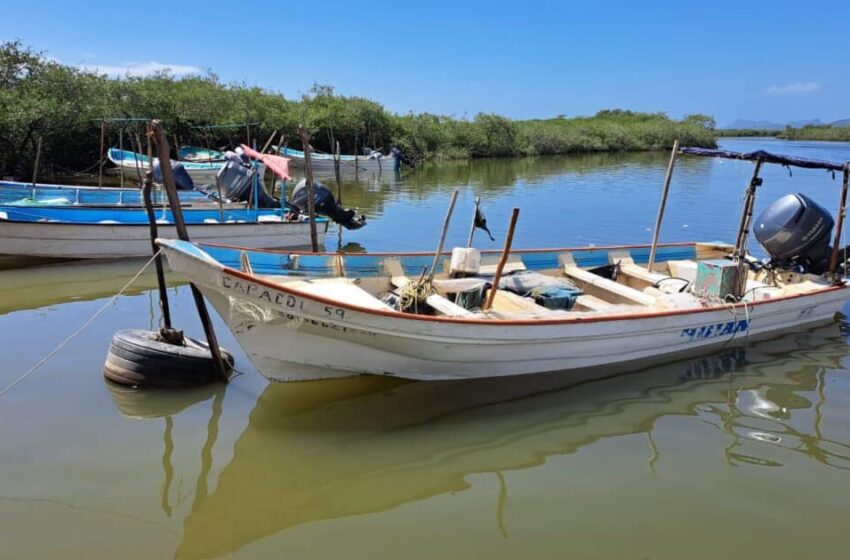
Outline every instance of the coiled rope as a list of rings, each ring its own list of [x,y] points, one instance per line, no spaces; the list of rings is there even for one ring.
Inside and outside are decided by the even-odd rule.
[[[126,284],[75,331],[62,341],[52,350],[34,365],[25,373],[3,388],[0,392],[0,397],[25,380],[37,370],[71,341],[79,335],[87,328],[131,286],[144,272],[154,261],[161,254],[161,249],[156,252]]]

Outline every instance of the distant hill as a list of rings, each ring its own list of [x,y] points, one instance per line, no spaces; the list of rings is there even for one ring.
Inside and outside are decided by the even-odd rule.
[[[787,124],[795,128],[801,128],[807,125],[817,126],[826,124],[819,119],[807,119],[805,120],[791,121]]]
[[[786,126],[783,124],[766,121],[750,120],[742,119],[738,119],[727,125],[720,128],[725,129],[731,129],[740,130],[744,129],[759,130],[783,130]]]
[[[850,118],[837,120],[829,123],[825,123],[816,117],[815,119],[808,119],[792,121],[785,123],[781,123],[759,120],[738,119],[727,125],[719,128],[727,130],[758,130],[775,131],[784,130],[787,125],[796,128],[801,128],[807,125],[820,126],[827,125],[837,127],[850,127]]]

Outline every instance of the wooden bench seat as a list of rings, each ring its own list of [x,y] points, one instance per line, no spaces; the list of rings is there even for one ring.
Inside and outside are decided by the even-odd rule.
[[[594,296],[611,303],[621,303],[651,306],[655,304],[655,298],[638,290],[597,275],[589,271],[579,268],[571,255],[567,253],[559,256],[565,275],[574,281],[587,294]]]

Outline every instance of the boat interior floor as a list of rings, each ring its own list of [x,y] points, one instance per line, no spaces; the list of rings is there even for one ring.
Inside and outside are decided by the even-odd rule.
[[[435,275],[426,293],[421,293],[421,304],[402,312],[459,318],[500,320],[539,318],[543,319],[656,312],[738,304],[813,292],[827,288],[831,283],[823,277],[789,271],[749,270],[744,297],[737,301],[726,301],[696,292],[698,260],[670,260],[658,263],[651,270],[635,261],[627,251],[609,252],[609,265],[602,270],[578,266],[573,254],[566,252],[559,254],[560,269],[528,271],[519,255],[512,255],[503,273],[503,280],[519,275],[540,285],[567,287],[575,293],[567,308],[554,309],[541,303],[532,292],[506,288],[501,281],[489,311],[480,309],[493,280],[495,265],[482,265],[478,275],[457,278],[449,277],[447,260],[443,272]],[[400,296],[418,285],[420,279],[407,276],[398,260],[388,256],[383,263],[384,275],[346,278],[343,259],[339,260],[338,275],[327,278],[312,278],[290,275],[255,275],[260,278],[306,294],[342,301],[369,309],[398,312]],[[251,274],[250,263],[243,257],[242,269]]]

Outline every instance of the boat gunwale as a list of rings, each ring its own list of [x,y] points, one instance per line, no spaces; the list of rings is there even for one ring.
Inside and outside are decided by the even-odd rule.
[[[619,313],[594,317],[583,316],[546,319],[541,318],[529,319],[476,319],[408,314],[395,311],[378,310],[355,305],[317,295],[306,293],[266,279],[231,268],[208,255],[206,259],[166,244],[165,248],[202,263],[209,267],[211,262],[215,263],[223,273],[295,296],[304,298],[316,302],[370,315],[396,319],[464,325],[485,325],[494,327],[513,326],[551,326],[668,317],[683,315],[695,315],[733,308],[749,308],[823,294],[849,288],[846,280],[840,284],[828,285],[823,288],[809,292],[787,295],[769,299],[735,304],[720,304],[707,307],[634,313]],[[681,243],[675,245],[688,245],[697,243]],[[625,248],[630,246],[614,246],[614,248]],[[560,249],[566,253],[570,249]],[[318,253],[305,253],[313,255]]]
[[[388,251],[369,253],[350,253],[325,251],[321,252],[312,252],[308,250],[296,251],[288,251],[284,249],[249,249],[240,246],[221,243],[198,242],[197,245],[213,247],[233,250],[285,255],[303,255],[333,257],[337,256],[350,257],[356,257],[360,256],[369,257],[418,256],[434,256],[435,252],[427,251],[395,252]],[[511,249],[509,255],[520,253],[573,252],[601,251],[648,248],[649,244],[635,244],[631,245],[614,245],[556,248]],[[702,245],[712,245],[733,247],[732,245],[720,242],[670,242],[668,243],[659,243],[657,247],[678,247]],[[479,252],[485,254],[501,254],[503,249],[484,249]],[[452,251],[442,251],[440,256],[450,256]]]

